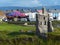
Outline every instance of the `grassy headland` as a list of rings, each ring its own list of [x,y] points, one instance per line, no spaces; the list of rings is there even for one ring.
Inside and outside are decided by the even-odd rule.
[[[15,24],[5,23],[6,22],[0,23],[0,45],[60,45],[60,28],[59,27],[60,21],[54,21],[53,24],[54,28],[54,32],[49,33],[47,39],[43,39],[36,36],[35,31],[36,27],[35,29],[35,26],[26,26],[18,24],[19,25]],[[30,30],[34,31],[32,32],[27,32]],[[23,30],[23,32],[21,31],[19,30]],[[33,24],[35,24],[34,22]]]

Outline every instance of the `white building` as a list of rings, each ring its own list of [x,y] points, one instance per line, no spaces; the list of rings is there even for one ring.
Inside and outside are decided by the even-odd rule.
[[[0,11],[0,21],[1,23],[3,19],[6,18],[6,17],[3,11]]]
[[[29,15],[29,20],[32,21],[36,21],[36,12],[31,13],[33,12],[28,12],[30,13],[26,13],[24,14]]]
[[[57,19],[58,20],[60,20],[60,12]]]
[[[51,19],[56,20],[60,20],[60,10],[49,10],[48,12],[49,14]]]
[[[53,14],[52,13],[48,13],[49,15],[50,20],[53,21]]]

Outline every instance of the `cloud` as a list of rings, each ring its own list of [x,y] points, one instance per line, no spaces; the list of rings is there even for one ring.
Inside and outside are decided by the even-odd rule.
[[[56,5],[60,5],[60,0],[1,0],[0,2],[0,6],[19,6],[30,7],[43,6],[47,6]]]
[[[0,5],[1,4],[0,6],[21,6],[31,7],[34,6],[32,7],[36,6],[40,6],[41,5],[38,0],[5,0],[3,1],[4,0],[0,1]]]
[[[40,4],[39,0],[28,0],[24,1],[26,0],[22,0],[18,1],[14,0],[9,2],[6,4],[10,4],[7,6],[20,6],[25,7],[23,6],[28,7],[32,7],[41,6],[43,4]]]
[[[12,6],[21,6],[32,7],[33,6],[34,7],[43,5],[41,4],[40,4],[39,0],[26,0],[28,1],[20,0],[22,1],[11,2],[13,3]]]
[[[56,0],[55,2],[54,0],[54,5],[60,5],[60,0]]]
[[[41,1],[43,6],[51,6],[56,5],[60,5],[60,0],[39,0]]]
[[[39,1],[40,0],[34,0],[31,2],[39,6],[43,6],[42,5]]]
[[[12,2],[12,0],[0,0],[0,3],[5,3]]]
[[[32,0],[32,3],[36,3],[36,4],[40,2],[37,0]]]

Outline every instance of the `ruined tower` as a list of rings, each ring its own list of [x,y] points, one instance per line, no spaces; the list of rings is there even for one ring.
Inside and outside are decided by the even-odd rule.
[[[38,13],[37,11],[36,18],[36,33],[39,35],[43,33],[52,32],[52,24],[50,20],[49,19],[49,15],[44,7],[43,9],[42,7],[42,13]]]

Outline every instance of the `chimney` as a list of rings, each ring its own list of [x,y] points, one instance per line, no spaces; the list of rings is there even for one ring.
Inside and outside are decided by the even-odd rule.
[[[42,14],[45,14],[47,12],[44,6],[42,9]]]

